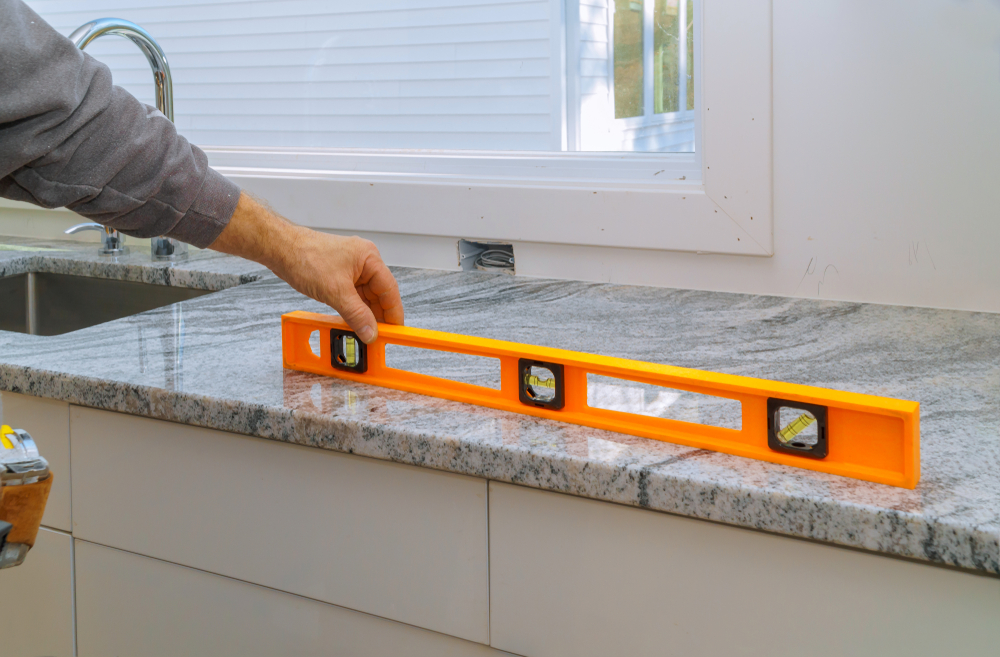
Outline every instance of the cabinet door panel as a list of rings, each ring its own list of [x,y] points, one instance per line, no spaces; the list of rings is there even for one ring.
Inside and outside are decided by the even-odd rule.
[[[488,566],[486,481],[478,479],[233,434],[73,406],[71,416],[75,537],[281,590],[488,644]]]
[[[994,653],[1000,640],[1000,580],[707,522],[503,484],[490,483],[491,635],[494,647],[534,657],[662,654],[690,656],[751,655],[820,657],[850,655],[982,655]]]
[[[43,457],[47,459],[54,474],[54,478],[42,521],[42,525],[68,532],[72,532],[71,515],[70,451],[69,428],[69,403],[7,392],[2,393],[3,423],[27,431],[36,442]]]
[[[107,657],[111,655],[134,655],[172,657],[179,655],[200,655],[244,657],[312,657],[327,656],[382,657],[387,655],[421,657],[498,657],[504,654],[487,646],[262,587],[77,540],[77,581],[79,657]]]
[[[65,533],[43,529],[39,531],[35,544],[21,566],[0,570],[0,653],[5,657],[35,657],[42,655],[57,657],[72,657],[74,653],[73,578],[73,538]]]

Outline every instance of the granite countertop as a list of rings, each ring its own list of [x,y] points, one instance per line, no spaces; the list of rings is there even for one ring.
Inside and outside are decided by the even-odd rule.
[[[95,246],[0,237],[0,277],[32,270],[82,274],[222,291],[62,336],[42,337],[0,331],[0,390],[396,461],[964,568],[984,574],[1000,575],[1000,314],[979,313],[521,278],[498,275],[396,268],[411,326],[920,401],[922,479],[916,490],[906,490],[655,441],[284,370],[281,363],[280,314],[294,310],[328,312],[253,263],[208,252],[195,252],[187,263],[171,266],[150,263],[146,252],[113,261],[97,256]],[[447,374],[449,364],[431,361],[420,371]]]

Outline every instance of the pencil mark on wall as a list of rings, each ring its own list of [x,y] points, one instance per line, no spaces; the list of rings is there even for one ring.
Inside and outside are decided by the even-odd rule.
[[[818,263],[815,258],[810,258],[805,270],[798,284],[793,292],[793,296],[800,289],[806,278],[817,273]],[[820,296],[822,287],[826,282],[827,277],[831,270],[835,273],[839,275],[839,271],[835,265],[829,264],[823,269],[817,282],[816,297]]]
[[[793,291],[793,295],[797,292],[799,288],[807,277],[815,272],[814,258],[810,258],[809,262],[803,275],[799,283]]]
[[[817,284],[817,296],[820,296],[820,291],[823,284],[825,283],[827,274],[831,268],[834,272],[839,275],[839,270],[833,264],[829,264],[824,270],[820,280]]]
[[[928,247],[925,243],[918,241],[915,242],[911,241],[909,247],[909,265],[911,266],[915,264],[919,265],[920,261],[921,249],[934,270],[936,271],[936,265]]]

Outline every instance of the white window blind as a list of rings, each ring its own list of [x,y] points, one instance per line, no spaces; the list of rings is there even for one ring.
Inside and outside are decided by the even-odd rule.
[[[204,146],[521,151],[560,151],[565,150],[687,152],[694,150],[694,111],[679,112],[653,126],[622,125],[615,117],[612,38],[614,3],[603,0],[569,0],[569,13],[561,0],[378,0],[362,3],[339,0],[152,0],[35,0],[28,3],[64,35],[95,17],[125,18],[146,28],[163,47],[173,72],[177,126],[190,140]],[[116,82],[147,103],[153,102],[150,68],[132,43],[110,35],[93,42],[86,51],[111,66]],[[566,16],[578,17],[579,24],[566,31]],[[677,6],[676,0],[642,0],[646,2]],[[569,124],[578,126],[579,135],[566,133]]]

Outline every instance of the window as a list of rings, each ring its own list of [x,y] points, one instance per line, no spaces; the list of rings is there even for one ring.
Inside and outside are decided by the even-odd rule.
[[[624,151],[679,152],[693,152],[695,148],[694,125],[695,96],[694,91],[694,13],[692,0],[613,0],[613,81],[614,117],[617,121],[615,138],[609,146]]]
[[[339,0],[162,0],[150,4],[129,0],[29,0],[30,5],[65,35],[94,17],[115,16],[141,24],[160,42],[169,59],[174,79],[176,121],[180,130],[209,153],[210,163],[244,186],[270,199],[277,208],[316,227],[475,238],[767,254],[770,248],[770,5],[768,0],[379,0],[361,4]],[[148,65],[131,42],[107,36],[88,46],[88,52],[110,65],[118,83],[148,103],[153,99]],[[704,30],[716,34],[715,69],[699,66]],[[712,69],[719,84],[712,107],[703,102]],[[730,192],[706,193],[714,176]],[[747,184],[744,171],[767,182]],[[742,86],[764,84],[748,94]]]

